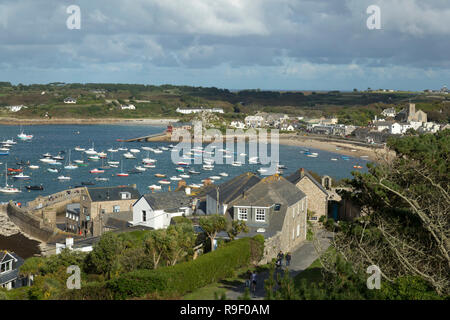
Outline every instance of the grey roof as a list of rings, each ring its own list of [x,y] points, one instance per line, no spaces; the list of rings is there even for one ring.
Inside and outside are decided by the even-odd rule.
[[[68,204],[66,207],[66,211],[78,215],[80,214],[80,203],[71,203],[73,204]]]
[[[172,192],[152,193],[146,194],[143,196],[153,210],[163,210],[167,212],[174,212],[178,211],[182,207],[189,207],[191,203],[191,198],[184,192],[180,191],[178,192]]]
[[[323,192],[327,195],[328,195],[328,193],[324,187],[306,170],[302,168],[301,168],[297,170],[287,178],[287,180],[296,185],[297,183],[305,177],[307,177]],[[303,174],[302,172],[303,169]]]
[[[229,203],[235,199],[245,191],[257,184],[261,179],[254,174],[250,172],[246,172],[222,184],[218,185],[219,191],[219,203]],[[217,200],[217,192],[215,188],[207,194],[213,198],[213,199]]]
[[[105,223],[105,227],[121,230],[129,227],[129,222],[127,221],[132,221],[133,219],[133,212],[131,211],[124,211],[122,212],[106,214],[104,216]]]
[[[113,201],[122,200],[120,193],[123,192],[129,192],[131,195],[131,199],[137,200],[140,196],[139,191],[135,188],[128,186],[115,186],[113,187],[99,187],[87,188],[89,194],[92,201],[94,202],[109,201]]]

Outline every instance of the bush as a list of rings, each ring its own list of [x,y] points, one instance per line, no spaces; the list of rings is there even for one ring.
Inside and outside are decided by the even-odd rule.
[[[107,282],[107,288],[114,292],[114,298],[119,299],[124,299],[132,297],[141,297],[147,294],[160,297],[179,296],[231,276],[236,269],[250,264],[252,259],[252,248],[257,248],[258,254],[261,243],[261,239],[243,238],[226,244],[222,248],[201,256],[195,260],[178,264],[174,266],[164,267],[153,270],[140,270],[124,274],[118,278]]]
[[[173,217],[172,220],[175,224],[181,224],[183,223],[192,224],[192,220],[189,219],[183,216],[176,216],[178,217]]]

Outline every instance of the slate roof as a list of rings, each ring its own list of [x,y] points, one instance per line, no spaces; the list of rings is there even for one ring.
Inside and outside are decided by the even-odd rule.
[[[152,193],[146,194],[143,196],[153,210],[163,210],[167,212],[175,212],[179,211],[179,208],[184,207],[189,207],[191,203],[190,197],[184,192],[180,191],[181,192],[172,192]]]
[[[246,172],[222,184],[218,185],[219,191],[219,203],[229,203],[235,199],[245,191],[249,189],[262,180],[254,174],[250,172]],[[217,193],[215,188],[207,194],[215,200],[217,200]]]
[[[324,187],[306,170],[304,170],[304,175],[302,175],[302,169],[304,168],[297,169],[294,173],[287,177],[287,180],[294,184],[295,185],[302,179],[306,176],[307,177],[323,192],[327,195],[328,195],[328,193]]]
[[[120,193],[123,192],[128,192],[131,194],[131,198],[136,200],[141,196],[138,190],[132,187],[128,186],[115,186],[113,187],[99,187],[87,188],[90,197],[93,202],[113,201],[122,200]]]
[[[122,212],[106,214],[104,216],[105,225],[104,226],[109,228],[121,230],[126,229],[130,226],[128,221],[132,221],[133,219],[133,212],[131,211],[122,211]]]

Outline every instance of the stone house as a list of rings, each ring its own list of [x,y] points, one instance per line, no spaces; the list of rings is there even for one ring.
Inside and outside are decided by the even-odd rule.
[[[86,191],[82,194],[80,203],[79,224],[79,233],[88,236],[97,236],[101,235],[106,221],[104,219],[106,214],[120,213],[123,212],[132,211],[134,202],[140,198],[140,194],[135,186],[117,186],[115,187],[102,187],[86,188]]]
[[[328,217],[328,201],[329,195],[325,188],[309,173],[303,168],[301,168],[295,172],[286,179],[298,187],[308,198],[308,209],[313,213],[309,219],[310,221],[315,222],[319,220],[321,216]]]
[[[307,227],[307,196],[286,179],[276,174],[260,180],[259,182],[241,193],[229,204],[229,208],[226,212],[227,219],[232,220],[240,220],[245,222],[249,229],[249,233],[238,236],[252,236],[259,234],[263,236],[265,240],[264,257],[261,263],[266,263],[274,259],[280,250],[286,253],[295,249],[300,243],[306,239]]]

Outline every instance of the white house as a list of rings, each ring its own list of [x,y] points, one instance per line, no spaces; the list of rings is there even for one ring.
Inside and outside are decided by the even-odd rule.
[[[124,110],[134,110],[137,108],[133,105],[131,104],[129,105],[121,105],[121,109]]]
[[[291,131],[289,132],[295,131],[295,128],[291,125],[282,125],[281,130],[286,131]]]
[[[204,112],[215,113],[221,113],[223,114],[224,112],[222,108],[210,108],[206,109],[202,107],[198,108],[182,108],[178,107],[176,110],[176,112],[184,114],[188,114]]]
[[[245,124],[243,122],[239,121],[233,121],[230,123],[230,127],[232,127],[238,129],[243,129],[245,128]]]
[[[23,108],[24,109],[28,108],[27,107],[23,105],[17,105],[15,106],[6,106],[7,109],[12,112],[17,112],[19,111]]]
[[[394,118],[396,115],[396,113],[395,108],[386,108],[388,109],[384,109],[381,114],[386,117],[390,117]]]
[[[64,99],[64,103],[67,104],[76,104],[77,102],[77,100],[73,98],[69,97],[66,97],[68,98]]]
[[[261,116],[247,116],[244,121],[247,127],[254,127],[252,128],[258,127],[262,127],[265,122],[264,118]]]
[[[404,133],[403,130],[403,126],[400,124],[396,122],[392,124],[391,123],[390,129],[390,133],[393,134],[400,134]]]
[[[154,229],[166,229],[170,224],[171,218],[173,217],[185,215],[191,215],[192,212],[191,201],[190,197],[184,192],[165,192],[161,193],[152,193],[141,196],[133,205],[133,220],[129,222],[134,226],[138,225],[150,227]]]

